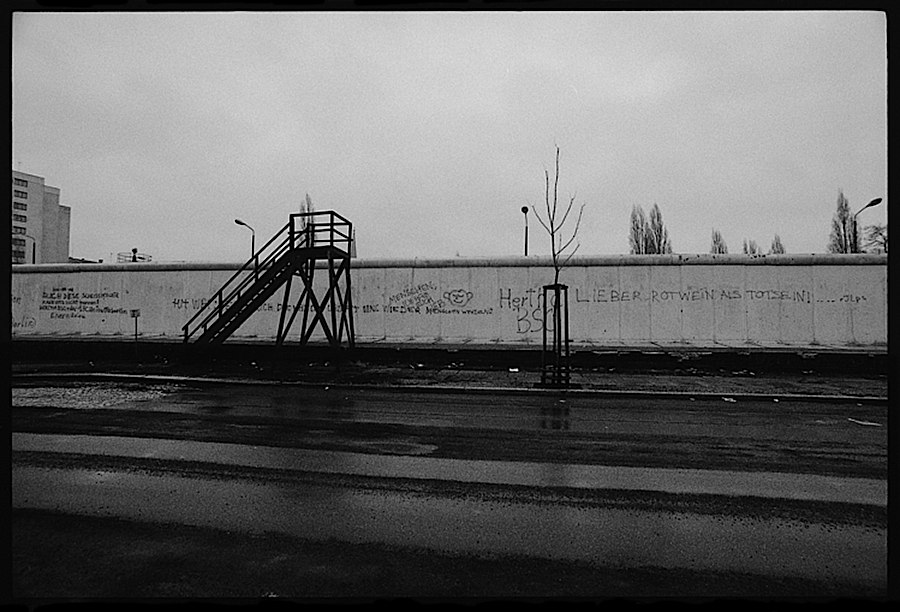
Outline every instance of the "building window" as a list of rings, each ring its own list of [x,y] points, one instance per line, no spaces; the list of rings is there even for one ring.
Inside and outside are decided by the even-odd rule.
[[[13,208],[17,210],[27,211],[27,203],[17,202],[13,201]]]
[[[24,250],[20,250],[13,248],[12,251],[12,257],[15,263],[25,263],[25,254]]]
[[[13,246],[22,246],[22,247],[26,246],[26,240],[22,238],[12,238],[11,242]]]
[[[26,233],[26,229],[25,227],[17,226],[13,226],[12,229],[12,233],[15,234],[24,234]]]
[[[16,177],[14,177],[14,185],[19,186],[27,187],[28,186],[28,182],[27,180]]]
[[[14,190],[14,197],[17,197],[27,199],[28,197],[28,193],[26,192],[21,191],[17,190]]]
[[[15,214],[15,213],[12,215],[13,221],[22,222],[27,222],[27,218],[25,215]]]

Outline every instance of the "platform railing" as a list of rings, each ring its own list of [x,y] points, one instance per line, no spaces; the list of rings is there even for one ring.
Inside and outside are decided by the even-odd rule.
[[[289,223],[292,246],[294,240],[302,241],[305,246],[312,247],[335,247],[349,254],[352,238],[352,223],[334,211],[322,211],[318,212],[300,213],[291,214]]]

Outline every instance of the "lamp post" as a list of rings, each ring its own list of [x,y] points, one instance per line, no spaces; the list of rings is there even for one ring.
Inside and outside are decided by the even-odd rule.
[[[255,232],[253,228],[244,222],[239,219],[234,219],[235,224],[246,227],[251,230],[251,257],[255,256]]]
[[[522,206],[521,210],[525,217],[524,236],[524,254],[527,258],[528,254],[528,212],[529,210],[527,206]]]
[[[849,249],[851,253],[855,253],[858,246],[857,224],[856,217],[864,210],[871,207],[876,206],[882,202],[882,198],[876,198],[872,200],[853,215],[852,220],[852,242]]]

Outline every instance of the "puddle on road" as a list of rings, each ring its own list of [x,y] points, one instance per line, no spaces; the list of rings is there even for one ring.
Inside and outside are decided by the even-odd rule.
[[[433,444],[426,444],[405,440],[389,440],[372,440],[350,441],[350,446],[355,446],[368,452],[391,455],[413,456],[428,455],[438,449],[438,446]]]
[[[854,436],[866,438],[877,444],[887,443],[885,427],[862,427],[851,420],[839,419],[798,422],[779,420],[779,427],[773,430],[771,416],[744,414],[737,420],[727,413],[709,410],[701,421],[683,410],[683,400],[654,400],[654,409],[611,398],[559,398],[552,396],[520,397],[513,403],[462,394],[442,394],[438,402],[435,395],[371,391],[325,390],[306,388],[279,389],[225,385],[200,390],[174,384],[145,385],[122,383],[80,383],[69,387],[26,387],[13,389],[13,407],[56,407],[72,409],[104,408],[111,410],[159,412],[222,418],[250,417],[283,421],[323,420],[333,422],[371,423],[441,428],[472,428],[509,431],[542,431],[551,436],[566,432],[584,434],[647,434],[712,435],[717,431],[729,431],[728,435],[757,436],[791,439],[845,440],[845,428],[852,428]],[[860,415],[856,422],[879,424],[886,418],[883,412]],[[679,408],[671,416],[659,408],[662,401]]]
[[[16,387],[11,390],[12,407],[51,407],[71,409],[92,409],[107,408],[138,403],[147,403],[167,397],[177,392],[181,386],[170,384],[158,384],[80,383],[75,386]]]
[[[135,520],[178,523],[229,530],[280,533],[317,540],[332,538],[350,542],[374,542],[431,549],[446,552],[490,555],[511,554],[584,561],[614,567],[654,566],[860,582],[883,586],[886,580],[886,529],[829,525],[760,517],[707,516],[699,514],[448,498],[429,495],[305,485],[270,484],[237,480],[222,481],[110,471],[54,469],[18,466],[13,472],[13,506],[17,508],[42,508],[80,514],[122,517]]]

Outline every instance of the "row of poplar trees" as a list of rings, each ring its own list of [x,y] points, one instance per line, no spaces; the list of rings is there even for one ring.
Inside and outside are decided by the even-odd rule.
[[[843,193],[839,192],[837,209],[832,220],[832,226],[827,247],[829,253],[842,253],[887,252],[887,224],[878,224],[867,226],[860,232],[857,225],[856,215],[851,215],[849,204]],[[629,242],[631,254],[672,254],[671,242],[658,205],[654,204],[648,216],[640,205],[633,206],[630,219]],[[719,229],[712,229],[710,254],[728,254],[728,247]],[[742,252],[750,255],[765,254],[755,240],[743,239]],[[775,234],[767,254],[782,254],[786,252],[779,234]]]
[[[631,254],[667,254],[672,253],[671,242],[658,205],[654,204],[648,216],[640,205],[633,207],[630,221],[629,242]],[[728,253],[728,248],[719,229],[713,229],[710,252],[714,254],[723,254]],[[761,254],[762,252],[755,241],[744,239],[743,244],[743,254]],[[780,254],[785,252],[780,236],[776,234],[773,239],[769,253]]]

